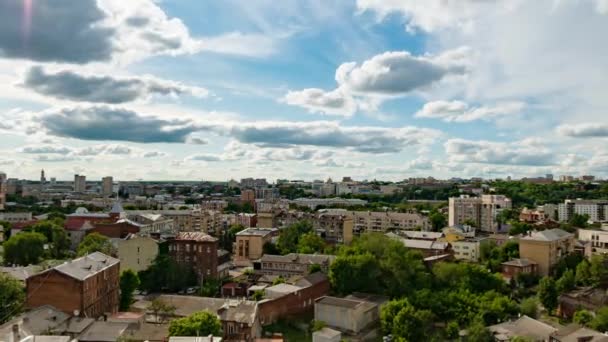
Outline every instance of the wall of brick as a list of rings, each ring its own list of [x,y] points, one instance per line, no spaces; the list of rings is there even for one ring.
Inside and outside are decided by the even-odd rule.
[[[294,315],[310,312],[314,310],[315,299],[328,295],[330,290],[330,285],[329,280],[324,280],[314,285],[272,300],[261,301],[258,305],[261,325],[266,325],[274,323],[277,319],[285,316]]]

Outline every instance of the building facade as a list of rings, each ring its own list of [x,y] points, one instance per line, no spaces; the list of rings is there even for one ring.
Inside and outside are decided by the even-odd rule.
[[[6,203],[7,187],[7,177],[5,173],[1,172],[0,173],[0,210],[4,210],[5,208]]]
[[[157,241],[149,237],[134,235],[130,235],[122,239],[114,239],[113,242],[116,248],[117,256],[120,261],[120,266],[121,270],[125,270],[130,269],[136,272],[147,270],[152,264],[159,253],[159,247]]]
[[[608,201],[602,200],[565,200],[565,202],[558,204],[558,215],[559,221],[565,222],[570,220],[571,217],[575,214],[584,215],[588,215],[590,221],[595,222],[606,222],[608,219]]]
[[[585,243],[585,255],[589,257],[596,254],[604,254],[608,253],[608,231],[603,230],[585,229],[578,229],[578,240]]]
[[[520,258],[532,260],[538,264],[538,269],[539,275],[544,276],[549,275],[552,269],[557,263],[561,257],[573,252],[575,247],[575,236],[560,229],[551,229],[542,231],[532,232],[525,236],[519,239],[519,244]]]
[[[308,274],[312,265],[319,265],[324,272],[328,272],[331,263],[335,260],[335,256],[329,255],[307,254],[292,253],[285,255],[273,255],[265,254],[258,260],[253,263],[255,273],[273,276],[280,276],[286,278],[296,275],[303,276]]]
[[[236,234],[236,241],[234,245],[234,261],[237,266],[243,265],[244,266],[250,265],[253,260],[260,259],[264,254],[263,250],[264,244],[272,241],[272,239],[278,235],[279,230],[275,228],[248,228],[241,231]]]
[[[26,281],[26,290],[27,294],[26,307],[32,309],[44,305],[51,305],[68,314],[78,313],[85,317],[97,318],[105,314],[117,312],[119,307],[119,289],[120,261],[104,254],[97,252],[66,262],[30,277]]]
[[[320,210],[313,221],[313,228],[322,238],[331,243],[351,244],[353,237],[354,223],[353,218],[344,213]]]
[[[501,230],[500,223],[497,219],[501,211],[512,208],[512,203],[510,199],[502,195],[483,195],[480,197],[471,197],[467,195],[462,195],[458,197],[449,198],[448,222],[449,226],[454,226],[472,223],[482,231],[486,232],[495,233]]]
[[[169,254],[177,263],[186,267],[191,267],[197,275],[201,282],[206,278],[218,278],[218,240],[210,235],[200,232],[181,232],[176,235],[175,239],[169,242]]]
[[[105,177],[103,177],[102,180],[101,195],[105,197],[108,197],[112,195],[114,191],[113,190],[113,177],[109,176]]]
[[[86,176],[84,175],[80,175],[76,174],[74,177],[74,187],[73,191],[75,192],[84,193],[86,190]]]

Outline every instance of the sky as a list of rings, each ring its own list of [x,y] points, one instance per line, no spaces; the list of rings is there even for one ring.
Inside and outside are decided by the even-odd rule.
[[[251,177],[302,179],[340,178],[398,180],[414,177],[531,177],[555,174],[608,176],[608,41],[608,0],[332,0],[222,0],[1,0],[0,5],[0,170],[15,178],[37,179],[42,168],[47,176],[69,181],[76,172],[94,180],[111,174],[117,180],[223,180]]]

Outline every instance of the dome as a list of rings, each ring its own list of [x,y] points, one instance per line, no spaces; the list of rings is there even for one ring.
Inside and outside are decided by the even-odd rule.
[[[90,212],[84,207],[78,207],[75,212],[77,214],[85,214]]]

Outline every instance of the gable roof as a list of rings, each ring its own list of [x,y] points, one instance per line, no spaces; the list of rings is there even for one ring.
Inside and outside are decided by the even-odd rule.
[[[90,254],[64,263],[42,272],[38,274],[43,274],[52,270],[56,271],[78,280],[82,281],[93,275],[119,263],[120,260],[106,255],[100,252],[95,252]]]
[[[559,329],[525,315],[514,321],[509,321],[487,327],[494,334],[496,339],[500,341],[510,341],[510,339],[517,336],[526,337],[530,337],[536,340],[540,340],[544,341],[549,339],[549,336],[557,331]]]
[[[560,240],[566,238],[573,237],[574,235],[563,230],[558,228],[554,228],[556,229],[551,229],[547,230],[531,232],[530,234],[525,236],[521,238],[521,240],[540,241],[555,241]]]

